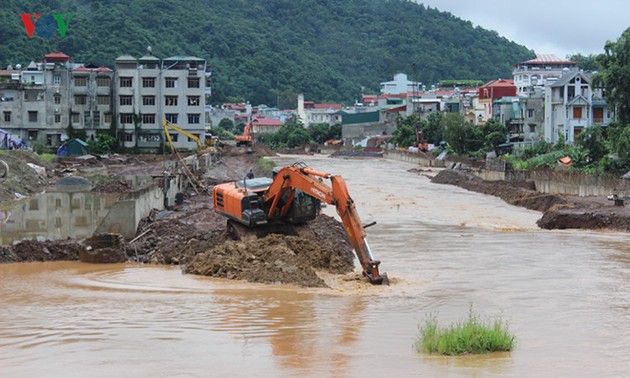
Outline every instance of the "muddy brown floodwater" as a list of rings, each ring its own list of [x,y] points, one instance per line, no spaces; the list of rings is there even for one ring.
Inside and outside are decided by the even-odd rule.
[[[388,287],[373,287],[347,282],[330,289],[300,289],[279,285],[250,284],[182,274],[178,267],[138,265],[94,265],[71,262],[9,264],[0,266],[0,377],[116,377],[284,376],[299,377],[419,376],[618,377],[630,373],[630,249],[627,233],[579,231],[542,231],[535,226],[540,213],[508,205],[501,200],[447,185],[433,184],[422,174],[407,172],[413,165],[385,160],[343,160],[316,156],[301,158],[316,169],[343,175],[364,222],[375,220],[379,223],[367,229],[372,251],[394,283]],[[418,334],[418,326],[432,313],[443,324],[465,319],[471,302],[482,317],[502,315],[518,340],[514,352],[479,356],[441,357],[417,353],[412,346]],[[296,156],[276,158],[283,163],[294,163]],[[328,206],[323,212],[334,216],[334,209]]]

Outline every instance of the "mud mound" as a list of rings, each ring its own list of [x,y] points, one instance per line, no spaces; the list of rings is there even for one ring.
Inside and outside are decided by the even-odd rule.
[[[578,212],[574,209],[561,209],[557,211],[549,211],[545,213],[541,219],[537,221],[537,225],[544,229],[612,229],[630,231],[630,218],[626,215],[604,212]]]
[[[523,182],[516,183],[504,181],[486,181],[468,172],[455,170],[443,170],[430,180],[434,183],[455,185],[471,191],[496,196],[511,204],[527,208],[532,210],[545,211],[555,205],[561,203],[566,203],[562,196],[549,194],[547,195],[539,193],[531,189],[531,183]]]
[[[261,239],[245,242],[229,241],[195,257],[185,270],[186,273],[233,279],[245,280],[251,282],[292,284],[304,287],[327,287],[324,281],[316,275],[315,269],[329,270],[331,266],[333,270],[338,271],[342,265],[338,256],[330,245],[322,245],[314,240],[282,235],[271,235]]]
[[[0,263],[21,262],[50,261],[63,261],[61,260],[73,261],[78,260],[80,251],[84,247],[76,241],[46,241],[42,242],[34,241],[23,241],[11,246],[4,246],[0,247]]]
[[[39,159],[38,155],[26,150],[14,150],[7,151],[0,155],[0,160],[5,162],[9,168],[9,172],[7,177],[0,178],[0,202],[8,202],[16,199],[15,193],[22,195],[27,195],[41,191],[48,183],[47,177],[38,174],[36,170],[30,167],[27,163],[31,163],[46,168],[46,175],[50,175],[52,171],[52,164]]]
[[[106,193],[122,193],[130,191],[132,189],[132,185],[129,182],[119,179],[114,180],[99,184],[94,187],[91,191]]]

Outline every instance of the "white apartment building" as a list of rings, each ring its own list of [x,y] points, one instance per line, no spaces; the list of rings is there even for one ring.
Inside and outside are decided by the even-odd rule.
[[[522,96],[534,92],[537,87],[539,91],[544,90],[545,85],[559,78],[565,73],[575,67],[574,62],[559,58],[552,54],[536,54],[536,58],[516,64],[513,71],[514,84],[517,90],[517,95]]]
[[[394,76],[393,81],[383,82],[380,83],[381,89],[381,94],[405,94],[411,92],[420,92],[422,83],[410,81],[407,75],[403,73],[399,73]]]
[[[205,107],[210,92],[207,83],[210,79],[210,72],[206,73],[206,60],[189,56],[175,56],[161,60],[155,56],[149,55],[137,59],[127,54],[116,59],[114,94],[114,112],[118,125],[118,138],[127,147],[158,148],[164,140],[162,121],[165,119],[199,138],[203,144],[206,124]],[[187,137],[169,129],[175,148],[196,149],[196,143]]]

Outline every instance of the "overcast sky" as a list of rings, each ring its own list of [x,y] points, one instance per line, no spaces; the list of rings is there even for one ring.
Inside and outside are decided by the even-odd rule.
[[[551,0],[506,1],[488,0],[415,0],[418,2],[450,13],[459,18],[472,22],[474,26],[496,31],[502,36],[535,51],[540,54],[554,54],[561,58],[574,53],[582,53],[583,55],[603,53],[606,40],[616,41],[625,29],[630,28],[630,0],[601,0],[597,1]]]

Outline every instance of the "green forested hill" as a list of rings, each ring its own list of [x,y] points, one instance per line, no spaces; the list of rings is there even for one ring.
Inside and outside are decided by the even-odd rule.
[[[148,45],[159,58],[177,55],[192,55],[207,59],[213,67],[213,103],[239,96],[256,104],[289,106],[296,93],[303,92],[308,100],[351,102],[362,92],[378,91],[379,82],[390,80],[396,72],[405,72],[411,78],[429,85],[443,79],[491,79],[511,77],[512,64],[532,58],[533,52],[500,36],[495,32],[482,29],[446,13],[404,0],[237,0],[179,1],[173,0],[4,0],[0,12],[0,65],[40,61],[45,53],[59,50],[71,56],[76,61],[113,67],[115,57],[126,53],[138,57],[145,54]],[[44,15],[73,12],[66,36],[45,38],[36,34],[28,40],[19,13],[40,13]],[[412,67],[415,63],[416,70],[415,78]]]

